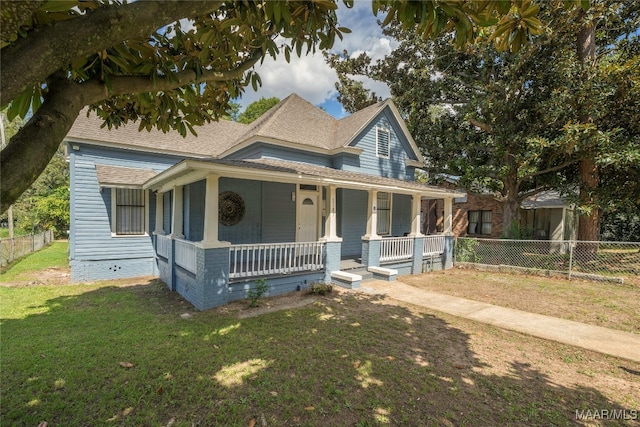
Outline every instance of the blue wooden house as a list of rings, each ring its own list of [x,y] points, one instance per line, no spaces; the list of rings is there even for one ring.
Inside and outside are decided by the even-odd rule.
[[[71,176],[70,264],[72,281],[81,281],[155,275],[201,310],[245,298],[257,279],[266,279],[270,295],[303,289],[315,282],[330,282],[349,287],[358,287],[364,275],[393,281],[398,274],[412,274],[452,267],[451,207],[453,198],[463,196],[457,192],[416,182],[413,176],[424,160],[392,101],[379,102],[339,121],[296,95],[290,95],[250,125],[227,121],[214,122],[197,129],[198,136],[179,137],[175,133],[139,132],[136,124],[108,131],[96,117],[80,116],[66,138]],[[421,234],[421,203],[422,199],[444,199],[444,234],[429,236]]]

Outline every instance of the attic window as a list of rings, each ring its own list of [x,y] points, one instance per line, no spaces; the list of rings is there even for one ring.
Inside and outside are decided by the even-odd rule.
[[[390,129],[385,126],[376,126],[376,148],[378,157],[386,158],[390,158]]]

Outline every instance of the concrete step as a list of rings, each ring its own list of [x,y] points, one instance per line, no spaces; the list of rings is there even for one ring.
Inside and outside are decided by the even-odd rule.
[[[362,281],[373,280],[374,276],[372,272],[368,272],[366,268],[357,268],[359,269],[346,270],[350,273],[355,274],[362,276]]]

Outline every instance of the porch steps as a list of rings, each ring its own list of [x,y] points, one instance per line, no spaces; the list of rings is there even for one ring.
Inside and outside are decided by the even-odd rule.
[[[334,284],[350,289],[358,289],[360,286],[362,280],[362,276],[353,272],[339,271],[331,271],[331,279]]]
[[[360,287],[361,283],[373,280],[395,281],[398,271],[382,267],[371,267],[368,269],[363,266],[357,268],[335,271],[331,273],[332,280],[338,285],[351,289],[356,289]]]

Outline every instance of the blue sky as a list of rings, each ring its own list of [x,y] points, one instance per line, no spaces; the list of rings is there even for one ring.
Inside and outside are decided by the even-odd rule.
[[[315,54],[298,58],[292,55],[290,64],[284,60],[284,55],[280,55],[276,60],[267,57],[263,63],[256,68],[262,79],[262,86],[256,93],[249,86],[242,98],[238,100],[243,107],[262,97],[277,97],[282,99],[292,93],[296,93],[313,104],[320,106],[335,117],[339,118],[348,115],[336,100],[337,94],[334,86],[337,79],[336,73],[325,63],[321,51]],[[337,40],[332,52],[341,52],[345,49],[353,56],[365,51],[374,59],[381,58],[395,47],[396,42],[384,37],[372,12],[370,0],[356,0],[353,9],[346,8],[342,2],[338,2],[338,13],[339,25],[350,28],[353,33],[345,34],[343,41]],[[363,80],[365,86],[375,91],[378,96],[389,97],[388,87],[382,83]]]

